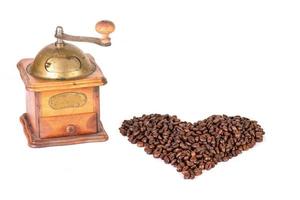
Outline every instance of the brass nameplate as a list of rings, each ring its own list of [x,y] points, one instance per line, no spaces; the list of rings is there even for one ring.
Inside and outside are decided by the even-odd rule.
[[[87,100],[87,96],[83,93],[75,92],[67,92],[58,94],[55,95],[50,97],[48,103],[49,105],[52,109],[57,110],[67,108],[73,108],[80,107],[86,104]]]

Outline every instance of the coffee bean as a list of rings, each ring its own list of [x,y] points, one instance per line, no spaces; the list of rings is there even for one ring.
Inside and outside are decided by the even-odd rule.
[[[157,147],[153,152],[153,155],[155,158],[159,158],[161,154],[162,150],[162,148],[161,147]]]
[[[137,144],[138,147],[143,147],[144,145],[145,144],[141,141],[138,141]]]
[[[190,179],[191,177],[191,175],[189,171],[183,171],[182,174],[184,175],[184,179]]]
[[[121,135],[128,137],[130,142],[140,147],[144,147],[144,151],[148,154],[152,154],[156,158],[161,158],[165,163],[170,164],[177,168],[177,171],[182,173],[185,179],[192,179],[196,176],[201,175],[203,170],[208,170],[214,167],[218,162],[225,161],[240,154],[240,153],[253,147],[257,142],[261,142],[263,139],[264,132],[260,125],[256,122],[240,116],[230,117],[223,115],[213,115],[204,120],[193,123],[185,122],[180,121],[176,116],[152,114],[150,115],[144,115],[140,117],[135,117],[130,120],[125,120],[120,128]]]
[[[147,154],[151,154],[153,151],[151,148],[147,147],[145,147],[144,150]]]
[[[181,172],[182,170],[182,166],[181,165],[177,165],[176,168],[178,172]]]
[[[214,167],[215,164],[211,161],[208,161],[205,165],[205,169],[208,170]]]
[[[164,156],[163,161],[164,159],[164,162],[168,164],[168,162],[169,164],[171,160],[170,159],[168,156]]]
[[[202,174],[202,170],[200,168],[196,168],[195,170],[194,168],[194,172],[195,176],[198,176]]]

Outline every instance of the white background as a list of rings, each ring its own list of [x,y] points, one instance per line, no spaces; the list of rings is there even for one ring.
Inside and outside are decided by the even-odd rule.
[[[0,136],[0,199],[41,199],[45,200],[62,199],[249,199],[299,199],[299,181],[300,97],[299,60],[300,50],[300,1],[281,0],[221,1],[112,1],[83,1],[21,1],[11,0],[0,2],[0,20],[1,24],[0,51],[1,131]],[[107,49],[91,44],[74,43],[86,52],[91,53],[101,67],[108,80],[108,84],[101,88],[101,111],[103,124],[110,137],[109,142],[37,149],[29,148],[18,117],[25,112],[25,89],[15,64],[22,58],[34,57],[42,47],[55,41],[53,36],[56,25],[62,25],[66,33],[78,35],[98,36],[94,29],[94,24],[100,19],[110,19],[116,23],[116,32],[111,35],[113,45]],[[145,113],[176,114],[180,119],[194,122],[214,114],[241,115],[258,121],[266,132],[265,140],[250,150],[227,162],[218,164],[215,168],[192,180],[186,180],[171,166],[149,156],[141,149],[131,144],[118,131],[122,121]]]

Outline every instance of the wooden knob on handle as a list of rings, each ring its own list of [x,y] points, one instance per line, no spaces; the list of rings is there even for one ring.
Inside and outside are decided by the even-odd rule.
[[[96,25],[95,27],[96,31],[102,35],[101,41],[104,45],[109,46],[111,45],[111,43],[109,35],[111,33],[115,30],[115,26],[113,22],[106,20],[102,20],[104,21],[98,21],[100,22],[96,23]]]

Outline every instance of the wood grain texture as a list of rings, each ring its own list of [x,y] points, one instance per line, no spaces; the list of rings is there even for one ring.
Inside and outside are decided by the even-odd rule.
[[[46,117],[42,117],[40,120],[40,137],[43,138],[61,137],[68,136],[96,133],[97,131],[97,121],[96,113],[87,113],[83,114],[71,115],[62,116]],[[71,133],[67,131],[68,126],[73,126],[75,130]]]
[[[103,142],[108,140],[108,136],[105,131],[101,122],[102,121],[98,121],[98,132],[94,134],[78,135],[74,136],[64,137],[52,138],[42,139],[36,136],[32,131],[30,122],[28,121],[28,117],[26,113],[25,113],[20,117],[20,121],[23,127],[24,132],[26,136],[28,143],[29,146],[35,148],[45,147],[56,146],[68,145],[84,143],[91,142]]]
[[[32,126],[34,133],[39,133],[39,127],[38,122],[39,114],[39,110],[38,95],[40,94],[30,91],[26,91],[26,109],[28,116],[27,114],[28,119],[30,122]]]
[[[94,97],[93,95],[94,103],[94,112],[98,113],[97,114],[97,120],[100,121],[100,103],[99,90],[99,86],[95,87],[93,89],[94,91],[93,93]],[[102,130],[97,130],[100,131]]]

